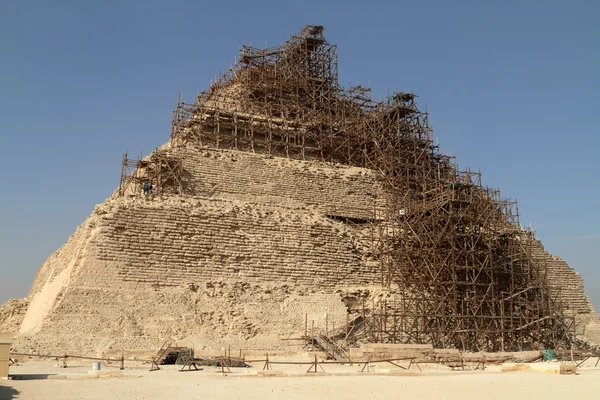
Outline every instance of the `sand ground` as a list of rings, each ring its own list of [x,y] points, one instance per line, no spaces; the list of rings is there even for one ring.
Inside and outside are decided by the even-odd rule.
[[[57,368],[48,362],[29,363],[11,367],[11,374],[19,378],[31,378],[26,380],[0,380],[0,399],[42,399],[46,400],[81,399],[125,400],[134,399],[248,399],[275,400],[318,399],[492,399],[572,399],[583,400],[600,398],[600,367],[585,366],[575,375],[555,375],[532,372],[500,372],[498,367],[492,367],[484,371],[453,371],[432,367],[426,369],[417,376],[384,375],[389,371],[401,372],[393,367],[366,374],[358,372],[362,366],[327,366],[326,373],[308,375],[304,373],[306,366],[286,366],[281,369],[289,376],[279,377],[262,377],[251,375],[262,369],[262,365],[256,365],[252,368],[232,368],[232,372],[224,376],[217,367],[208,367],[201,371],[181,372],[174,366],[163,366],[160,371],[148,372],[148,365],[128,365],[121,378],[90,378],[87,372],[91,367],[91,362],[71,363],[68,368]],[[102,365],[102,371],[117,371],[117,365]],[[46,377],[52,379],[30,379]]]

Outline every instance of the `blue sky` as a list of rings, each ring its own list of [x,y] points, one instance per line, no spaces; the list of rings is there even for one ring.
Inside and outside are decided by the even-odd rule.
[[[600,209],[598,111],[600,107],[600,3],[595,1],[338,1],[252,1],[204,2],[194,1],[56,1],[1,0],[0,5],[0,185],[0,301],[25,296],[38,269],[48,255],[61,246],[98,203],[109,197],[118,184],[120,158],[125,149],[146,154],[168,140],[173,99],[184,89],[187,101],[234,61],[240,44],[277,45],[307,24],[325,25],[327,39],[338,44],[340,83],[370,85],[376,97],[385,96],[389,90],[415,91],[422,109],[427,106],[441,145],[456,156],[460,165],[482,170],[485,185],[501,188],[504,196],[518,199],[523,225],[531,222],[548,250],[566,259],[585,279],[586,291],[600,311]]]

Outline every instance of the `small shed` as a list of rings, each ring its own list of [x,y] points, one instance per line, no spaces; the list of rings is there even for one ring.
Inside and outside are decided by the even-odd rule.
[[[9,371],[9,363],[10,349],[13,342],[13,338],[0,337],[0,379],[8,379]]]

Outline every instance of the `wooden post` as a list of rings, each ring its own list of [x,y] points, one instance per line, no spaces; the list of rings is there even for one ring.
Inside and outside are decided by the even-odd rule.
[[[305,331],[304,336],[306,337],[308,336],[307,327],[307,312],[305,315]]]
[[[573,350],[573,340],[576,340],[576,334],[577,336],[576,327],[575,315],[575,311],[573,308],[572,312],[573,318],[573,337],[571,341],[570,340],[571,347],[570,353],[571,351],[571,359],[572,363],[574,361]]]
[[[270,370],[271,368],[270,362],[269,359],[268,353],[266,353],[266,359],[264,367],[263,365],[263,370]]]
[[[318,371],[318,364],[317,355],[315,354],[314,358],[314,362],[312,363],[311,364],[309,368],[306,372],[309,373],[317,373]],[[314,366],[314,370],[313,372],[313,368]]]
[[[346,313],[346,338],[348,337],[349,331],[349,313]]]

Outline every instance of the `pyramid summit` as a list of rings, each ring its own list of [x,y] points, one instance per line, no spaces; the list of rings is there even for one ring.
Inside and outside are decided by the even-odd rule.
[[[19,331],[16,349],[43,353],[104,354],[111,350],[152,350],[167,341],[177,345],[277,350],[303,346],[305,339],[324,336],[345,346],[368,342],[431,344],[435,347],[475,351],[505,351],[562,347],[576,341],[581,347],[598,340],[599,319],[584,291],[581,277],[560,258],[547,253],[534,233],[521,227],[515,203],[482,184],[481,174],[461,168],[435,145],[427,113],[418,110],[414,93],[398,92],[381,101],[372,100],[369,89],[359,86],[344,88],[339,85],[336,46],[326,41],[323,27],[309,25],[278,47],[259,49],[242,45],[237,64],[189,103],[180,100],[174,108],[170,141],[140,160],[123,157],[120,184],[111,197],[95,209],[61,248],[42,264],[26,299],[8,301],[0,309],[0,331]]]

